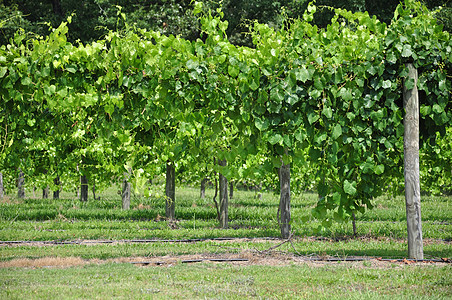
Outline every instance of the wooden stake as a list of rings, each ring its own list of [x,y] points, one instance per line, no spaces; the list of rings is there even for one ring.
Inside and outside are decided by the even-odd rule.
[[[175,167],[173,162],[169,161],[167,162],[166,175],[166,184],[165,188],[166,200],[166,208],[165,210],[166,214],[166,218],[170,220],[175,220]]]
[[[223,175],[220,171],[219,176],[219,206],[220,226],[225,229],[228,228],[228,185],[227,178],[223,176]],[[227,164],[226,160],[219,160],[218,163],[221,166],[226,166]]]
[[[131,187],[130,178],[132,174],[132,169],[128,168],[127,172],[124,172],[124,176],[123,180],[122,191],[121,198],[122,196],[122,210],[126,210],[130,209],[131,199]]]
[[[282,165],[279,169],[280,191],[280,202],[277,216],[282,238],[288,239],[290,237],[291,227],[290,223],[291,219],[290,198],[291,198],[290,191],[290,164],[286,164],[282,163]]]
[[[406,63],[409,72],[407,80],[414,80],[414,85],[412,89],[406,89],[406,82],[404,82],[403,96],[403,100],[405,112],[404,125],[404,165],[405,187],[406,213],[407,217],[408,245],[408,254],[411,259],[423,259],[423,249],[420,200],[420,183],[419,160],[419,100],[417,86],[418,74],[412,63]]]

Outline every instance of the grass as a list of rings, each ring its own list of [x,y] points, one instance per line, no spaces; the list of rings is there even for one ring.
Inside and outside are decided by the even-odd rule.
[[[178,263],[172,266],[160,267],[138,267],[130,264],[108,263],[101,266],[91,264],[84,266],[59,269],[44,268],[34,269],[23,268],[17,269],[0,269],[0,296],[4,299],[24,298],[29,299],[52,298],[75,299],[109,299],[116,298],[139,299],[197,299],[214,298],[233,299],[256,298],[285,299],[303,298],[312,299],[385,299],[394,298],[438,299],[451,297],[450,287],[452,283],[450,273],[452,269],[448,267],[422,267],[410,266],[404,267],[394,266],[390,270],[367,267],[362,265],[354,266],[334,264],[315,267],[307,265],[261,266],[237,266],[224,264],[206,263],[190,265]]]
[[[101,200],[92,200],[82,203],[69,194],[63,194],[64,200],[4,198],[0,203],[0,241],[55,241],[114,240],[119,242],[105,244],[85,243],[78,245],[44,245],[24,244],[12,246],[0,245],[0,299],[49,298],[79,299],[84,298],[150,298],[154,299],[183,298],[197,299],[212,298],[240,299],[245,298],[313,298],[317,299],[352,298],[452,298],[452,267],[445,264],[408,265],[399,263],[376,264],[375,260],[354,263],[298,263],[291,258],[299,256],[342,257],[358,256],[392,258],[405,258],[407,254],[405,210],[403,197],[380,197],[374,201],[375,209],[357,216],[358,236],[353,239],[351,223],[333,223],[329,229],[321,228],[321,221],[312,218],[310,212],[316,203],[317,195],[308,193],[292,197],[292,211],[294,238],[292,242],[284,244],[268,254],[267,250],[282,242],[277,239],[263,239],[263,237],[279,237],[279,231],[276,221],[278,197],[265,192],[262,199],[255,198],[254,192],[236,190],[229,206],[230,220],[229,229],[219,229],[212,200],[213,191],[208,189],[206,199],[200,199],[198,189],[184,187],[176,191],[176,222],[165,221],[164,217],[164,198],[133,198],[131,209],[127,211],[121,210],[121,200],[113,188],[100,194]],[[424,252],[426,258],[452,258],[452,197],[422,197]],[[269,262],[276,256],[283,256],[274,263],[227,264],[211,263],[183,264],[179,262],[158,267],[142,267],[121,261],[126,258],[178,257],[182,255],[245,255],[255,258],[267,252]],[[142,239],[198,239],[207,239],[196,243],[178,242],[128,243],[121,240]],[[233,237],[242,239],[222,241],[210,239],[219,237]],[[62,262],[46,266],[37,262],[46,260]],[[28,258],[29,267],[22,267],[20,261]],[[80,262],[67,267],[64,262],[72,260]]]
[[[250,249],[263,251],[275,245],[281,241],[268,241],[258,242],[251,240],[249,241],[229,241],[225,242],[213,241],[208,241],[193,243],[136,243],[89,245],[63,245],[40,247],[33,246],[3,247],[0,253],[0,261],[9,260],[15,258],[38,258],[50,256],[59,257],[69,257],[76,256],[85,259],[97,258],[102,259],[139,256],[155,256],[210,253],[221,253],[242,252]],[[353,256],[368,256],[388,258],[404,258],[407,254],[407,245],[405,241],[399,240],[382,240],[368,239],[362,240],[326,241],[311,239],[297,239],[292,243],[298,254],[307,255],[338,256],[342,257]],[[451,257],[451,244],[444,242],[436,242],[424,245],[424,254],[426,258],[434,258]],[[278,250],[290,253],[295,252],[291,245],[287,244],[278,248]]]
[[[279,230],[276,220],[278,201],[277,196],[265,193],[263,199],[255,199],[254,192],[238,191],[230,202],[229,215],[231,229],[223,230],[217,228],[216,213],[212,200],[213,191],[208,190],[206,199],[199,199],[197,188],[182,188],[176,196],[177,206],[176,213],[177,223],[170,226],[164,219],[165,210],[163,198],[134,198],[131,210],[125,211],[121,209],[121,201],[113,189],[107,190],[100,200],[90,201],[82,203],[76,199],[70,198],[60,200],[46,199],[30,199],[0,203],[0,240],[56,240],[79,239],[125,239],[178,238],[241,237],[279,237]],[[375,200],[376,208],[358,217],[358,231],[361,236],[374,237],[390,237],[398,239],[406,239],[406,227],[404,201],[403,197],[381,197]],[[321,229],[321,221],[312,218],[310,212],[316,203],[317,195],[308,193],[301,195],[293,195],[292,208],[293,229],[296,236],[310,236],[339,237],[352,235],[352,223],[333,223],[329,229]],[[423,236],[427,239],[452,240],[452,206],[450,197],[423,197],[422,202]]]

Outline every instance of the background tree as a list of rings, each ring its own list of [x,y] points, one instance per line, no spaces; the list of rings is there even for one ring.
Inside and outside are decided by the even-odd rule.
[[[7,6],[0,2],[0,45],[8,44],[10,39],[14,36],[14,34],[17,30],[21,29],[27,32],[35,31],[34,27],[33,27],[31,22],[24,17],[22,11],[19,10],[17,5],[13,5]]]
[[[4,0],[0,6],[0,22],[3,26],[0,44],[5,44],[19,28],[41,35],[46,35],[49,31],[49,25],[54,28],[59,26],[67,17],[73,15],[73,21],[69,26],[68,40],[72,42],[79,41],[86,43],[99,39],[106,35],[109,30],[119,30],[124,28],[124,22],[118,22],[118,15],[122,14],[130,25],[149,30],[155,30],[167,35],[180,35],[184,38],[192,41],[201,36],[201,32],[198,20],[191,12],[193,8],[191,1],[179,0],[142,1],[138,0],[88,0],[84,1],[72,0],[49,0],[45,1],[23,0]],[[310,0],[282,0],[278,1],[262,0],[224,0],[221,4],[217,1],[205,0],[204,5],[204,10],[214,10],[222,5],[225,20],[229,23],[226,33],[233,44],[252,46],[249,26],[254,20],[278,29],[281,24],[281,13],[290,18],[298,18],[303,16]],[[316,0],[318,8],[313,23],[320,27],[326,27],[335,13],[329,7],[346,9],[353,12],[362,11],[368,11],[371,16],[375,16],[386,24],[390,24],[395,9],[400,1],[396,0]],[[452,31],[452,3],[448,0],[425,0],[424,2],[430,10],[436,10],[441,6],[442,10],[437,14],[437,18],[447,31]]]

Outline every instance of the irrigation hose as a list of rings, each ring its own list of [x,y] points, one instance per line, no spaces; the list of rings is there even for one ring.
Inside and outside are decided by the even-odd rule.
[[[71,241],[67,241],[63,240],[59,241],[0,241],[0,247],[6,246],[26,244],[47,245],[71,245],[94,244],[134,243],[192,243],[208,241],[217,241],[252,240],[258,239],[263,240],[280,240],[282,239],[271,237],[241,238],[242,237],[221,237],[219,238],[208,238],[186,239],[142,239],[120,240],[93,240]],[[408,264],[413,263],[452,263],[452,258],[421,259],[393,258],[371,257],[308,257],[298,256],[302,261],[325,262],[355,262],[373,260],[388,262],[399,262]],[[180,261],[183,263],[189,263],[205,261],[227,262],[236,261],[249,261],[246,259],[198,259],[194,260]],[[164,264],[164,262],[132,262],[135,264]]]

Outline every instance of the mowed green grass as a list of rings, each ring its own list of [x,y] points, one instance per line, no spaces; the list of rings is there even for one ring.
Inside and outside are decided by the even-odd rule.
[[[371,299],[446,299],[451,297],[451,268],[432,266],[423,267],[395,265],[389,269],[333,264],[320,266],[298,265],[274,266],[257,265],[251,266],[238,266],[227,264],[206,263],[194,264],[179,264],[163,267],[140,267],[129,264],[108,263],[99,266],[92,264],[81,267],[63,268],[40,268],[0,269],[0,296],[4,299],[156,299]]]
[[[113,188],[100,194],[101,200],[90,200],[86,203],[81,202],[70,194],[64,194],[65,198],[60,200],[46,199],[3,200],[0,204],[0,240],[61,240],[84,239],[150,239],[154,238],[171,239],[227,237],[279,237],[279,230],[276,220],[279,196],[265,192],[262,199],[255,198],[255,192],[245,191],[236,191],[229,204],[229,229],[219,229],[216,217],[216,210],[212,201],[213,191],[208,189],[206,199],[200,199],[198,189],[184,187],[176,190],[176,214],[177,222],[169,225],[164,219],[165,205],[163,197],[144,198],[133,196],[131,210],[122,210],[120,197]],[[375,208],[357,216],[358,235],[368,237],[406,239],[405,199],[401,196],[397,197],[384,196],[374,200]],[[317,200],[317,194],[307,193],[292,196],[292,227],[295,236],[321,236],[331,238],[339,238],[353,235],[351,222],[343,223],[332,222],[330,228],[321,228],[322,221],[311,218],[311,211]],[[452,240],[452,197],[422,197],[423,236],[427,239],[435,239]]]
[[[60,266],[8,267],[0,268],[0,299],[24,299],[61,298],[65,299],[100,298],[170,299],[179,298],[194,299],[217,298],[232,299],[255,298],[287,299],[300,298],[325,299],[354,298],[358,299],[407,298],[443,299],[452,297],[452,266],[444,264],[427,264],[417,265],[397,263],[374,264],[367,261],[352,264],[343,262],[323,264],[308,263],[254,264],[238,265],[226,263],[167,264],[162,266],[141,266],[118,262],[105,262],[110,259],[190,255],[225,255],[245,253],[257,254],[281,243],[279,239],[261,239],[265,237],[278,238],[279,231],[276,221],[278,196],[266,192],[260,200],[251,191],[235,191],[234,198],[229,201],[230,225],[228,229],[219,229],[212,198],[214,192],[208,189],[206,199],[200,199],[198,188],[183,187],[176,190],[176,223],[164,220],[164,201],[162,197],[147,198],[133,197],[130,211],[122,211],[120,197],[113,188],[101,193],[101,200],[91,200],[83,204],[71,194],[63,194],[64,200],[4,198],[0,205],[0,241],[56,241],[162,239],[206,239],[199,242],[170,242],[61,245],[40,245],[0,246],[0,262],[13,262],[21,259],[80,258],[84,261],[100,260],[105,263],[64,267]],[[293,195],[292,208],[294,239],[270,252],[275,255],[337,257],[363,256],[390,258],[403,258],[407,257],[405,206],[403,197],[380,197],[374,201],[375,209],[357,216],[358,236],[354,239],[351,223],[334,223],[328,228],[321,228],[321,220],[314,220],[310,214],[317,200],[316,194]],[[452,258],[452,197],[422,197],[422,209],[425,258]],[[219,237],[243,238],[224,241],[212,239]]]

